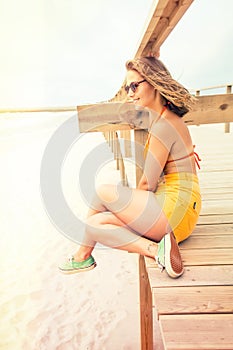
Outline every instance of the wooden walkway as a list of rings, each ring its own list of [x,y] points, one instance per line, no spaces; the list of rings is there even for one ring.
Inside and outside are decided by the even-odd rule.
[[[141,349],[165,349],[169,350],[188,349],[196,350],[201,349],[233,349],[233,138],[231,134],[216,133],[216,140],[212,134],[210,139],[206,133],[207,143],[199,148],[202,160],[201,169],[199,176],[203,201],[202,209],[198,224],[191,237],[180,245],[182,257],[185,267],[185,272],[183,276],[175,280],[170,278],[164,273],[160,273],[153,259],[140,257],[140,288],[141,322]]]

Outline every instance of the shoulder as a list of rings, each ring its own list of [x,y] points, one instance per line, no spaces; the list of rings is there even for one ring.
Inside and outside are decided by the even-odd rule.
[[[168,120],[164,118],[161,118],[160,120],[153,124],[153,125],[150,132],[152,138],[154,138],[160,141],[168,150],[171,149],[172,145],[176,142],[179,137],[179,133],[177,131],[176,127]]]
[[[168,137],[168,135],[173,136],[174,139],[174,141],[179,133],[178,130],[179,128],[177,124],[172,120],[164,118],[161,118],[160,120],[153,124],[152,128],[151,129],[151,133],[154,137],[163,138],[161,139]]]

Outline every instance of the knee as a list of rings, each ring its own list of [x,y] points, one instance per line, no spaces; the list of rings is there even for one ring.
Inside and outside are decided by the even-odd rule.
[[[86,228],[89,233],[92,234],[98,229],[102,228],[105,223],[106,225],[106,215],[105,215],[102,213],[98,213],[96,214],[91,216],[87,218],[86,224]]]
[[[117,199],[117,195],[116,186],[109,184],[101,184],[96,190],[96,194],[100,201],[103,202],[111,202],[116,200]]]
[[[105,231],[104,228],[107,223],[108,225],[107,213],[98,213],[89,217],[88,218],[86,222],[86,233],[94,240],[98,242],[101,235],[102,237]]]

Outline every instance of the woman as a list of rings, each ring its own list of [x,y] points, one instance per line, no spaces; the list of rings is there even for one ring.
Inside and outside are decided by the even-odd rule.
[[[148,138],[145,148],[145,164],[142,177],[136,189],[116,185],[102,185],[98,188],[87,218],[85,238],[80,247],[71,259],[60,266],[60,270],[65,273],[74,273],[89,270],[96,266],[92,252],[97,242],[110,247],[136,253],[154,258],[161,269],[165,269],[170,277],[179,277],[183,272],[183,265],[179,250],[178,243],[187,238],[194,228],[198,218],[201,206],[201,197],[196,173],[195,158],[192,141],[187,127],[182,119],[193,104],[193,98],[187,90],[172,78],[169,72],[160,60],[154,57],[145,57],[127,61],[126,66],[127,72],[125,89],[129,98],[136,105],[148,108],[157,113],[152,113],[153,118],[149,130]]]

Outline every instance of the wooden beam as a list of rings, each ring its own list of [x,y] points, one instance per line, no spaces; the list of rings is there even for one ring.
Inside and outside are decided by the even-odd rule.
[[[130,103],[113,102],[109,103],[101,103],[94,105],[83,107],[84,106],[77,107],[79,123],[80,132],[107,131],[119,130],[140,129],[144,130],[148,128],[148,120],[149,112],[145,109],[140,108],[136,108],[134,104]]]
[[[145,130],[148,128],[149,120],[149,111],[138,108],[131,103],[112,102],[110,103],[104,103],[88,106],[82,106],[78,107],[78,113],[80,132],[115,130],[127,130],[131,129]],[[197,98],[197,104],[194,110],[186,114],[183,120],[189,125],[195,125],[215,123],[233,122],[233,94],[223,94],[219,95],[199,96]]]
[[[189,7],[192,4],[193,0],[185,0],[181,1],[173,0],[156,0],[153,4],[152,8],[150,12],[150,16],[147,21],[145,25],[146,29],[141,40],[137,51],[135,57],[143,56],[148,54],[152,51],[154,52],[158,51],[165,40],[177,24]]]
[[[201,124],[218,123],[233,122],[233,94],[223,94],[219,95],[199,96],[197,98],[198,100],[196,108],[191,112],[187,113],[184,118],[185,122],[190,125],[194,124],[197,125]]]
[[[177,24],[187,10],[190,6],[194,0],[155,0],[152,6],[149,17],[145,24],[145,29],[142,37],[139,44],[135,57],[146,56],[152,52],[156,54],[165,40]],[[124,81],[122,85],[114,97],[109,101],[120,101],[124,100],[127,96],[124,89]]]

